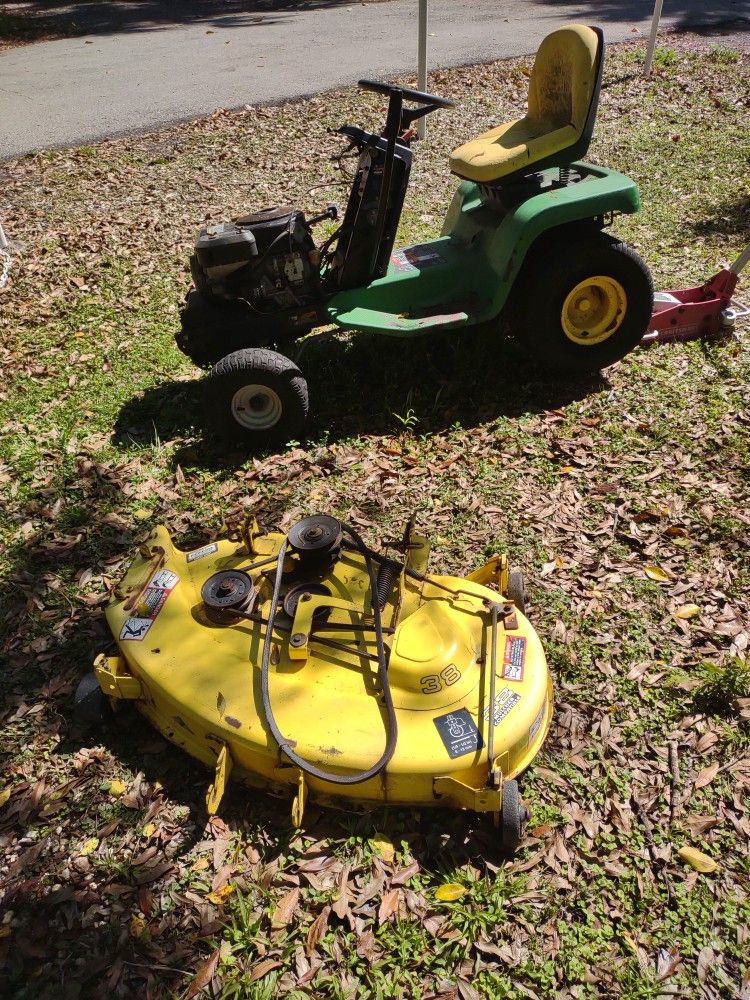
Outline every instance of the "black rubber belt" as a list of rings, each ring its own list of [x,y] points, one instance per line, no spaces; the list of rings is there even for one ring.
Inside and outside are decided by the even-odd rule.
[[[261,664],[261,686],[263,709],[271,734],[285,756],[302,771],[311,776],[334,784],[351,785],[362,783],[375,776],[387,766],[395,750],[397,739],[397,720],[391,694],[388,676],[388,665],[383,638],[380,610],[376,601],[372,604],[375,629],[379,680],[387,715],[386,742],[384,751],[378,761],[365,771],[347,775],[324,771],[298,755],[292,748],[294,741],[284,737],[277,726],[270,703],[269,670],[272,636],[281,588],[284,562],[287,550],[287,542],[285,538],[279,550],[274,588],[264,642]],[[353,528],[342,524],[342,529],[350,536],[365,559],[370,581],[371,594],[376,595],[377,583],[370,553],[359,535]]]

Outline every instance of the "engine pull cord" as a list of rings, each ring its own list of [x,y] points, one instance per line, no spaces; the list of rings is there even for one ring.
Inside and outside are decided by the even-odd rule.
[[[267,623],[261,662],[261,688],[263,711],[272,735],[284,755],[304,773],[321,780],[340,785],[352,785],[364,782],[375,776],[385,768],[393,756],[397,740],[397,720],[388,677],[388,665],[383,638],[381,615],[377,594],[377,581],[370,552],[357,532],[352,527],[342,524],[342,530],[350,536],[355,546],[364,557],[370,582],[378,664],[378,676],[387,718],[386,741],[383,753],[377,762],[364,771],[348,775],[329,772],[317,767],[297,754],[292,748],[294,741],[283,736],[277,725],[270,702],[269,670],[272,636],[281,590],[284,563],[288,542],[285,538],[279,550],[274,587]]]

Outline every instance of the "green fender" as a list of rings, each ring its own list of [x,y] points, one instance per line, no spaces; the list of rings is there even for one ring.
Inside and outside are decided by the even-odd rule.
[[[634,213],[641,206],[635,182],[615,171],[583,163],[573,165],[583,178],[564,187],[550,187],[509,207],[477,184],[466,180],[460,184],[450,205],[440,237],[428,243],[406,248],[393,254],[387,274],[365,287],[346,290],[332,297],[327,307],[331,320],[341,327],[401,336],[422,334],[437,328],[454,328],[486,322],[500,315],[530,246],[544,233],[568,224],[591,219],[602,220],[610,212]],[[557,179],[558,170],[544,171],[545,182]]]
[[[641,207],[637,186],[630,178],[615,171],[586,164],[577,164],[573,167],[585,171],[584,180],[564,187],[552,188],[525,200],[508,211],[486,199],[476,183],[463,181],[455,193],[444,223],[442,234],[469,246],[479,244],[486,267],[490,269],[496,283],[491,306],[491,316],[496,316],[502,309],[529,249],[539,236],[567,224],[600,218],[612,212],[634,213]],[[557,169],[544,172],[553,178],[557,178]]]

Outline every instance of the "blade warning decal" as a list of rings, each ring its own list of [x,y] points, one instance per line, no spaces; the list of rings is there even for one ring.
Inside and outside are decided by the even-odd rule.
[[[155,574],[138,601],[137,608],[138,614],[129,618],[124,622],[119,637],[121,641],[126,640],[139,641],[143,640],[159,614],[171,592],[179,581],[178,575],[170,570],[162,569]]]
[[[522,636],[506,636],[502,670],[502,677],[507,680],[519,682],[523,680],[526,645],[526,638]]]

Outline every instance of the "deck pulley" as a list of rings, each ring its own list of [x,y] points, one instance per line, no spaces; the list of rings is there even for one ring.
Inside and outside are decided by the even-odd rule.
[[[311,596],[331,596],[331,592],[330,588],[323,584],[311,583],[301,583],[289,589],[284,597],[283,602],[283,609],[290,618],[294,618],[298,603],[302,598],[307,599]],[[319,607],[314,613],[312,617],[316,619],[328,616],[330,609],[323,607]]]
[[[296,522],[289,530],[287,537],[291,548],[304,564],[324,564],[335,561],[340,553],[343,535],[341,523],[334,517],[326,515],[314,515]]]
[[[257,596],[257,591],[249,575],[241,571],[232,570],[218,572],[207,579],[201,590],[201,596],[208,615],[212,620],[228,624],[251,612]]]

